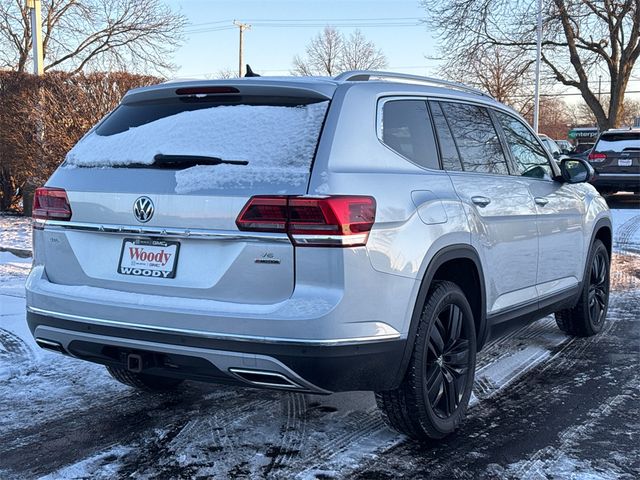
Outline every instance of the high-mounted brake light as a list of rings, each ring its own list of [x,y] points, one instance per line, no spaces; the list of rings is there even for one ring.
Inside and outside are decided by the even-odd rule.
[[[588,156],[588,160],[591,162],[599,163],[603,162],[607,159],[607,155],[603,153],[590,153]]]
[[[229,86],[202,86],[198,87],[189,87],[179,88],[174,92],[178,95],[199,95],[216,94],[220,94],[239,93],[239,90],[237,88]]]
[[[374,222],[376,206],[375,198],[367,196],[340,196],[318,197],[286,196],[254,196],[247,203],[240,213],[236,221],[239,230],[248,231],[287,233],[295,245],[303,246],[351,247],[365,245]]]
[[[70,220],[72,213],[68,198],[65,190],[60,188],[46,187],[36,189],[34,198],[32,215],[34,219],[49,220]]]

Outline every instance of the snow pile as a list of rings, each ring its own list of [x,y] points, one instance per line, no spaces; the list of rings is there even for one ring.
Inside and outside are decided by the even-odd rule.
[[[296,185],[304,183],[307,179],[328,102],[295,107],[238,105],[234,106],[221,106],[179,113],[109,136],[101,136],[94,133],[84,138],[66,156],[66,166],[99,167],[125,166],[129,164],[153,164],[155,154],[212,156],[230,160],[248,160],[248,166],[229,165],[199,166],[176,172],[176,193],[182,193],[225,186],[249,186],[258,182],[285,183]]]

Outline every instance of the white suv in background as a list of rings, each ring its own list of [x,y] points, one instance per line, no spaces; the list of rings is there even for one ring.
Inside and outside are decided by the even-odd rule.
[[[389,73],[356,71],[329,78],[258,78],[161,84],[128,92],[120,105],[80,140],[34,200],[34,265],[27,282],[27,321],[39,346],[104,365],[117,380],[149,391],[173,388],[188,379],[324,394],[337,391],[372,390],[391,427],[414,438],[443,438],[461,423],[471,394],[477,353],[491,336],[513,321],[533,320],[554,312],[561,329],[571,335],[593,335],[602,329],[608,305],[611,222],[606,203],[588,182],[594,170],[584,161],[565,159],[557,166],[528,125],[512,110],[471,88],[439,80]]]

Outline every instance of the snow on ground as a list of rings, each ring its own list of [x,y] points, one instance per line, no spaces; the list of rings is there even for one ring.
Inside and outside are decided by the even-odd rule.
[[[13,247],[27,249],[31,249],[31,219],[19,216],[7,215],[0,214],[0,248],[4,247],[6,248]]]
[[[199,478],[427,478],[564,478],[568,477],[598,479],[639,477],[639,441],[637,351],[640,344],[637,310],[640,292],[640,257],[635,251],[640,242],[639,209],[613,210],[616,252],[613,264],[611,306],[606,331],[590,339],[569,339],[559,332],[552,317],[547,317],[491,342],[479,355],[473,404],[463,431],[440,446],[419,446],[384,427],[371,392],[355,392],[321,396],[245,389],[191,382],[181,392],[153,395],[137,392],[111,380],[104,368],[42,350],[34,344],[25,322],[23,283],[31,261],[0,251],[0,445],[0,478]],[[14,248],[29,246],[28,221],[0,216],[0,237]],[[592,396],[597,404],[581,408]],[[621,347],[620,336],[632,344]]]
[[[176,193],[185,193],[199,190],[215,188],[221,185],[248,186],[258,182],[281,182],[299,186],[306,181],[328,102],[322,102],[299,107],[237,105],[233,106],[222,106],[178,113],[124,131],[106,135],[90,134],[73,147],[66,157],[66,166],[102,167],[153,163],[155,154],[213,156],[228,160],[245,160],[250,163],[245,166],[234,165],[198,166],[176,172]]]

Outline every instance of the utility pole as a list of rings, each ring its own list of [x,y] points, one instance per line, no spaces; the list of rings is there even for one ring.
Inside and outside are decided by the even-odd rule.
[[[602,75],[599,75],[598,90],[598,100],[600,103],[601,97],[601,83]]]
[[[41,0],[27,0],[27,6],[30,11],[30,18],[32,42],[33,61],[34,71],[35,75],[43,75],[43,60],[42,41]]]
[[[535,74],[535,86],[534,101],[533,124],[534,131],[538,134],[539,128],[539,116],[540,86],[540,74],[541,52],[542,30],[542,0],[538,0],[537,5],[538,9],[537,16],[537,40],[536,44],[537,46]]]
[[[245,30],[251,30],[251,25],[239,22],[234,20],[233,24],[239,28],[239,68],[238,66],[239,77],[243,77],[244,73],[243,45],[243,34]]]

